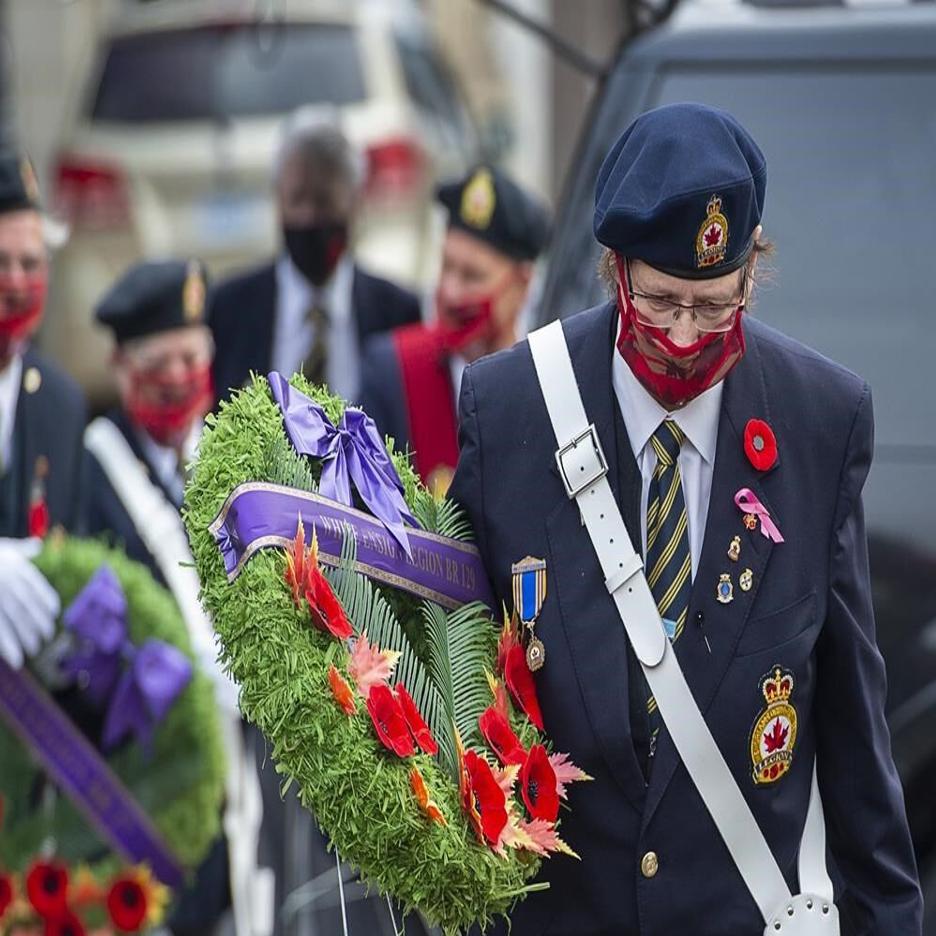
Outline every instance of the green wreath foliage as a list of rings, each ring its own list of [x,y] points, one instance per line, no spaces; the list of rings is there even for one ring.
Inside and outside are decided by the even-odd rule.
[[[209,420],[186,496],[184,514],[202,586],[202,601],[212,616],[222,643],[222,659],[239,685],[242,712],[270,739],[276,769],[285,776],[284,791],[292,784],[344,859],[359,869],[363,880],[400,901],[407,912],[418,908],[430,922],[453,934],[506,913],[516,899],[540,886],[528,883],[541,861],[532,853],[510,850],[502,858],[478,842],[460,807],[452,722],[468,748],[480,743],[477,718],[492,701],[484,670],[494,672],[498,634],[488,611],[479,603],[451,611],[375,583],[353,570],[354,542],[346,538],[340,567],[325,571],[354,629],[382,649],[400,651],[394,677],[404,682],[440,745],[438,757],[419,754],[403,761],[381,747],[365,710],[350,718],[338,707],[328,685],[329,666],[344,667],[348,653],[344,644],[310,626],[308,616],[298,612],[284,578],[286,563],[282,549],[258,550],[231,584],[227,581],[220,552],[208,528],[234,487],[246,481],[270,481],[314,492],[321,467],[297,455],[286,436],[282,416],[263,377],[257,377]],[[392,452],[410,510],[427,530],[467,539],[470,528],[451,503],[437,501],[421,484],[406,458]],[[412,765],[419,768],[431,796],[448,820],[445,826],[428,821],[416,805],[408,776]],[[336,426],[343,414],[344,402],[297,375],[289,383],[318,402]],[[537,737],[534,727],[519,717],[514,727],[526,744]]]
[[[184,868],[194,870],[203,860],[220,829],[220,807],[224,791],[225,759],[213,685],[195,666],[192,679],[155,732],[149,755],[138,744],[122,744],[106,761],[154,823],[166,844]],[[0,868],[22,872],[51,840],[57,858],[70,866],[89,862],[96,877],[106,877],[125,865],[64,794],[36,797],[44,775],[29,751],[0,720],[0,793],[6,806],[0,843]],[[147,568],[99,542],[52,536],[34,562],[58,593],[65,610],[101,565],[108,564],[120,582],[127,599],[128,636],[136,646],[151,636],[176,646],[194,662],[186,626],[170,593],[155,581]]]

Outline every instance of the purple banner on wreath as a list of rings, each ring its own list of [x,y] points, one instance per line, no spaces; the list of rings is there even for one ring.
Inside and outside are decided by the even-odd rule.
[[[494,599],[478,550],[470,544],[416,529],[408,529],[410,552],[409,557],[382,523],[370,515],[315,494],[264,482],[247,482],[236,487],[209,528],[219,547],[229,582],[235,579],[247,561],[258,549],[271,546],[287,547],[295,537],[299,517],[303,521],[307,542],[311,541],[313,528],[317,533],[320,561],[331,566],[339,565],[343,539],[349,527],[357,547],[356,570],[381,583],[393,586],[451,609],[478,600],[494,610]]]
[[[147,863],[158,879],[171,888],[177,888],[184,882],[184,872],[148,818],[119,779],[103,760],[98,752],[78,730],[54,701],[27,671],[14,671],[0,659],[0,712],[14,732],[34,753],[57,784],[89,821],[126,860],[135,863]]]

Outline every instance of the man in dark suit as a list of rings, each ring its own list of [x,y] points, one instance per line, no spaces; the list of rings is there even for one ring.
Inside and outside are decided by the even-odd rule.
[[[564,320],[563,328],[582,402],[608,462],[606,474],[689,688],[793,895],[798,892],[797,865],[815,762],[826,820],[828,867],[844,934],[920,934],[922,909],[915,865],[884,715],[885,671],[875,640],[861,494],[872,456],[871,391],[859,377],[745,315],[760,244],[767,165],[753,140],[727,113],[697,105],[672,105],[644,114],[625,131],[606,159],[596,185],[595,235],[602,244],[615,299]],[[510,604],[515,566],[528,556],[545,562],[546,598],[528,623],[546,653],[535,679],[548,737],[595,779],[572,790],[561,833],[582,861],[554,858],[542,868],[550,890],[529,896],[511,915],[516,936],[691,933],[709,936],[764,933],[763,919],[651,698],[580,514],[558,474],[555,437],[527,342],[468,367],[461,392],[461,454],[451,493],[467,510],[496,593]]]
[[[494,166],[479,165],[463,178],[440,185],[437,196],[448,212],[448,225],[442,248],[441,265],[434,301],[434,320],[426,325],[413,325],[371,338],[364,350],[361,403],[383,434],[392,437],[399,452],[412,451],[416,470],[436,492],[445,493],[457,460],[456,404],[461,376],[467,363],[483,355],[512,346],[520,335],[521,316],[529,297],[534,263],[545,245],[549,229],[549,215],[542,203]]]
[[[0,656],[16,668],[51,636],[59,607],[58,596],[28,559],[39,550],[39,541],[54,525],[72,529],[78,521],[78,484],[85,409],[80,389],[63,373],[30,346],[30,340],[42,321],[48,278],[48,252],[46,244],[52,224],[41,214],[38,188],[32,166],[24,156],[8,152],[0,154]]]
[[[346,399],[357,400],[360,387],[360,347],[367,337],[420,319],[419,300],[414,294],[362,270],[352,259],[349,249],[364,180],[362,159],[335,124],[301,110],[287,123],[275,167],[275,198],[284,247],[282,254],[273,262],[220,283],[211,300],[210,323],[216,346],[214,377],[218,395],[222,399],[245,384],[251,371],[264,374],[273,369],[289,375],[300,369],[315,383],[324,383]]]

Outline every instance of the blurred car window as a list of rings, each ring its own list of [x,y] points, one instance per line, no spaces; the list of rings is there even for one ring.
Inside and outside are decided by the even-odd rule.
[[[90,111],[91,120],[102,122],[133,123],[200,120],[278,114],[306,104],[327,103],[338,106],[359,102],[367,96],[356,32],[342,23],[217,26],[124,36],[111,41]]]

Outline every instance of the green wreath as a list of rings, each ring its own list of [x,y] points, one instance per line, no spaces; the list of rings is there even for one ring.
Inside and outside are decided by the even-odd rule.
[[[197,670],[155,732],[148,752],[136,743],[123,744],[105,759],[150,818],[168,848],[186,870],[195,870],[219,833],[219,813],[224,790],[225,760],[213,687],[207,677]],[[29,751],[0,720],[0,793],[5,807],[0,838],[0,870],[22,872],[53,842],[56,860],[72,867],[90,864],[95,878],[106,879],[126,866],[64,794],[44,799],[38,806],[32,801],[43,774]],[[190,659],[194,660],[186,627],[171,594],[156,582],[146,567],[99,542],[52,536],[34,562],[58,593],[65,609],[103,565],[110,567],[126,596],[128,637],[135,646],[153,637],[179,648]]]
[[[341,603],[334,611],[340,623],[329,631],[314,627],[294,585],[296,567],[316,566],[316,555],[303,550],[301,532],[292,551],[261,548],[229,583],[219,549],[209,528],[234,488],[243,482],[263,481],[315,492],[322,463],[297,455],[285,432],[283,417],[266,379],[257,377],[208,423],[186,497],[185,517],[202,586],[202,599],[220,635],[223,659],[241,688],[241,711],[269,737],[278,771],[286,777],[284,791],[295,782],[302,804],[311,810],[343,858],[359,869],[363,879],[452,934],[507,912],[515,901],[543,885],[530,884],[545,853],[569,849],[549,829],[548,843],[485,842],[481,827],[465,810],[466,763],[480,770],[489,785],[492,744],[478,720],[494,704],[506,717],[507,736],[515,751],[544,753],[538,732],[523,713],[509,705],[506,689],[495,680],[499,656],[517,636],[508,623],[499,641],[489,610],[477,602],[452,611],[375,582],[354,570],[355,542],[346,534],[340,565],[325,572],[325,591]],[[397,757],[378,736],[378,719],[362,701],[360,670],[370,664],[379,672],[382,652],[387,667],[396,658],[393,682],[401,681],[438,745],[436,756],[418,752]],[[468,540],[471,530],[451,502],[436,500],[419,481],[406,458],[395,454],[387,441],[408,508],[426,531]],[[315,401],[336,426],[346,408],[342,400],[294,375],[289,384]],[[557,754],[560,781],[588,778]],[[493,776],[518,778],[520,758],[511,766],[493,767]],[[520,822],[527,830],[547,826]],[[410,724],[420,748],[420,730]],[[384,701],[394,691],[383,685]]]

